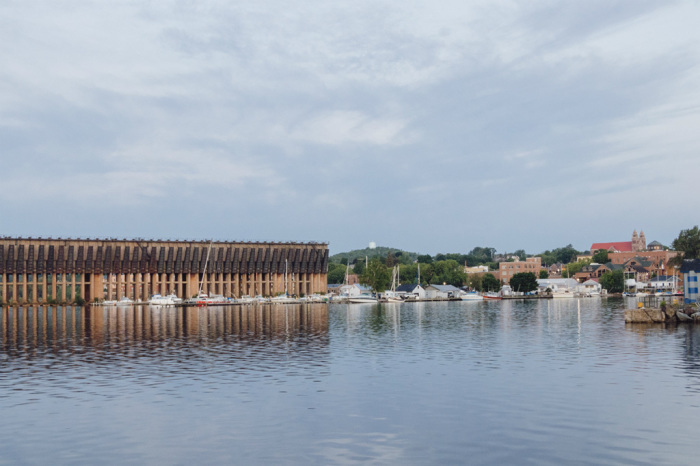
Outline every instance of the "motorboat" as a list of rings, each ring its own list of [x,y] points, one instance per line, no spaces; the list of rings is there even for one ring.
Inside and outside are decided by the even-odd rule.
[[[126,297],[122,297],[116,304],[118,306],[129,306],[133,305],[134,301],[125,296]]]
[[[484,300],[502,300],[503,298],[498,293],[494,292],[486,292],[488,293],[484,293],[482,296]]]
[[[150,298],[149,304],[156,306],[172,306],[176,304],[173,298],[174,295],[163,296],[160,294],[155,294]]]
[[[248,295],[244,295],[237,299],[237,301],[238,303],[243,304],[251,304],[255,302],[254,298],[253,298]]]
[[[484,296],[477,294],[479,293],[472,292],[468,292],[470,293],[464,293],[460,296],[462,301],[482,301],[484,300]]]
[[[293,298],[286,294],[281,294],[272,298],[269,300],[273,303],[278,304],[288,304],[297,302],[297,300]]]
[[[351,303],[357,304],[362,303],[378,303],[378,299],[375,297],[371,295],[367,294],[362,294],[355,296],[351,296],[348,298],[348,302]]]
[[[574,298],[574,293],[567,289],[565,290],[557,291],[553,291],[552,293],[552,297],[555,298]]]

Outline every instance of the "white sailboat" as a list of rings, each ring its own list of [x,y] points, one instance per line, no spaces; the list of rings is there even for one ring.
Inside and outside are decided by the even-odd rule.
[[[288,288],[287,284],[288,278],[288,263],[286,258],[285,261],[285,271],[284,275],[285,289],[284,294],[278,295],[270,299],[272,303],[280,304],[284,304],[293,303],[297,301],[288,295]]]
[[[392,268],[392,277],[391,290],[387,290],[384,294],[388,302],[404,302],[403,298],[397,294],[396,289],[397,282],[399,277],[399,266],[397,265]]]
[[[226,301],[223,296],[213,296],[210,298],[207,294],[202,292],[203,284],[206,274],[211,250],[213,242],[211,239],[207,253],[202,279],[200,280],[198,293],[196,297],[187,300],[187,304],[195,304],[199,306],[213,304],[224,304]]]

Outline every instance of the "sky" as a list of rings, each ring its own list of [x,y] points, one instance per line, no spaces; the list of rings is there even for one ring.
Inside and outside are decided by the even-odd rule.
[[[0,3],[0,236],[183,239],[327,242],[332,254],[366,247],[369,242],[419,253],[466,252],[477,246],[537,253],[569,244],[584,251],[594,242],[630,241],[633,230],[644,231],[648,240],[670,244],[680,231],[700,223],[700,214],[687,205],[700,176],[700,1],[590,0],[585,2],[480,0],[323,2],[319,1],[61,1],[5,0]]]

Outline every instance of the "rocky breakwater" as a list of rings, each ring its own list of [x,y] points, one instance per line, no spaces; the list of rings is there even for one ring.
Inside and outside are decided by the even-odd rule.
[[[668,306],[663,304],[658,308],[647,308],[641,307],[637,309],[626,309],[624,314],[626,323],[674,323],[681,322],[700,323],[700,305]]]

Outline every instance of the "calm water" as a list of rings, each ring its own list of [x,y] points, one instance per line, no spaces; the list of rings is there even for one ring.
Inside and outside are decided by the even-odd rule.
[[[700,445],[700,326],[632,326],[623,324],[623,301],[588,299],[555,301],[238,307],[167,310],[141,309],[3,308],[0,332],[0,464],[354,464],[697,464]]]

